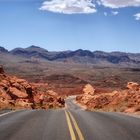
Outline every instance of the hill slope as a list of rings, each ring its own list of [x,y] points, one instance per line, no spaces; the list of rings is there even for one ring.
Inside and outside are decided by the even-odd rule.
[[[21,78],[24,78],[31,82],[45,82],[49,83],[54,86],[55,89],[63,89],[67,91],[70,89],[77,88],[77,85],[79,85],[79,92],[82,86],[86,83],[90,83],[96,86],[106,88],[119,88],[125,87],[126,82],[131,81],[140,83],[140,54],[127,53],[119,52],[112,52],[110,53],[99,51],[92,52],[87,50],[65,51],[61,52],[50,52],[42,48],[35,46],[31,46],[27,48],[17,48],[13,50],[8,51],[1,46],[0,57],[0,65],[3,65],[5,69],[8,74],[15,75]]]
[[[28,58],[35,58],[47,60],[52,61],[57,61],[79,63],[85,64],[86,63],[93,64],[112,65],[110,64],[117,65],[127,65],[125,66],[131,65],[133,66],[140,65],[140,54],[127,53],[119,52],[112,52],[110,53],[99,51],[92,52],[88,50],[84,50],[80,49],[75,51],[70,51],[54,52],[50,52],[42,48],[35,46],[31,46],[29,47],[24,49],[22,48],[16,48],[10,51],[9,53],[13,55]]]

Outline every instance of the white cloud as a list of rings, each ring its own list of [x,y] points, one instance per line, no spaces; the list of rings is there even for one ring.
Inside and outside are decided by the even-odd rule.
[[[105,7],[116,8],[120,8],[132,6],[137,7],[135,6],[140,6],[140,0],[97,0],[101,2],[101,4],[105,6]]]
[[[100,0],[97,0],[96,3],[100,6],[102,4]]]
[[[140,13],[135,14],[134,16],[136,20],[140,20]]]
[[[104,16],[107,16],[108,15],[107,12],[104,12]]]
[[[95,13],[97,11],[95,7],[95,4],[93,4],[92,0],[48,0],[50,1],[46,0],[47,1],[43,2],[42,7],[41,5],[40,10],[44,10],[58,13],[70,14],[91,13]]]
[[[112,15],[116,16],[117,15],[120,13],[117,11],[112,11],[112,13],[111,11]]]

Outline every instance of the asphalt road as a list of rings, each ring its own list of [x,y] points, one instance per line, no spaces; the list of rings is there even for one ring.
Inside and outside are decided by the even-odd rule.
[[[115,113],[95,112],[85,111],[83,110],[72,102],[72,97],[66,100],[67,107],[65,109],[51,110],[46,111],[44,110],[24,110],[1,114],[0,115],[0,140],[140,140],[140,118],[137,118],[119,114]]]

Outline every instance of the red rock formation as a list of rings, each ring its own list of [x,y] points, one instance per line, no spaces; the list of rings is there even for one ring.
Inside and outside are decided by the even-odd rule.
[[[95,90],[93,86],[89,84],[85,85],[85,87],[83,89],[84,94],[90,95],[94,95]]]
[[[64,99],[63,97],[58,95],[57,93],[50,89],[49,85],[47,83],[43,84],[45,83],[33,83],[31,84],[34,92],[35,91],[33,95],[34,95],[33,98],[36,105],[36,108],[45,108],[43,109],[53,108],[64,107],[65,101],[64,103]]]
[[[131,86],[134,88],[130,88],[126,90],[116,91],[109,93],[96,94],[91,95],[87,94],[80,95],[76,97],[76,101],[82,105],[86,106],[87,109],[92,110],[98,110],[111,111],[128,112],[126,113],[131,112],[131,113],[133,112],[140,111],[140,90],[136,90],[136,87],[140,86],[139,85],[135,83],[136,84],[133,84],[138,86]],[[128,88],[128,85],[127,86]]]
[[[27,80],[21,79],[16,78],[18,77],[12,77],[7,75],[6,76],[2,67],[0,67],[0,108],[7,108],[11,109],[24,108],[42,108],[46,109],[50,108],[63,107],[64,105],[64,99],[59,96],[53,91],[48,89],[48,84],[40,83],[41,84],[31,83],[31,84],[26,81]]]
[[[9,90],[9,92],[7,93],[11,94],[12,97],[12,95],[17,97],[18,98],[27,98],[28,96],[29,95],[25,92],[19,91],[21,90],[14,87],[10,87]]]
[[[133,90],[139,90],[140,89],[140,85],[138,83],[132,82],[128,82],[127,84],[127,88]]]

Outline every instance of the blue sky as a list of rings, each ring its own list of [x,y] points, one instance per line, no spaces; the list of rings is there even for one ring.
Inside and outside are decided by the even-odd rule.
[[[21,47],[25,48],[31,45],[36,45],[47,49],[51,51],[73,50],[80,49],[85,49],[93,51],[97,50],[108,51],[140,52],[140,0],[75,0],[12,0],[0,0],[0,45],[10,50],[16,47]]]

